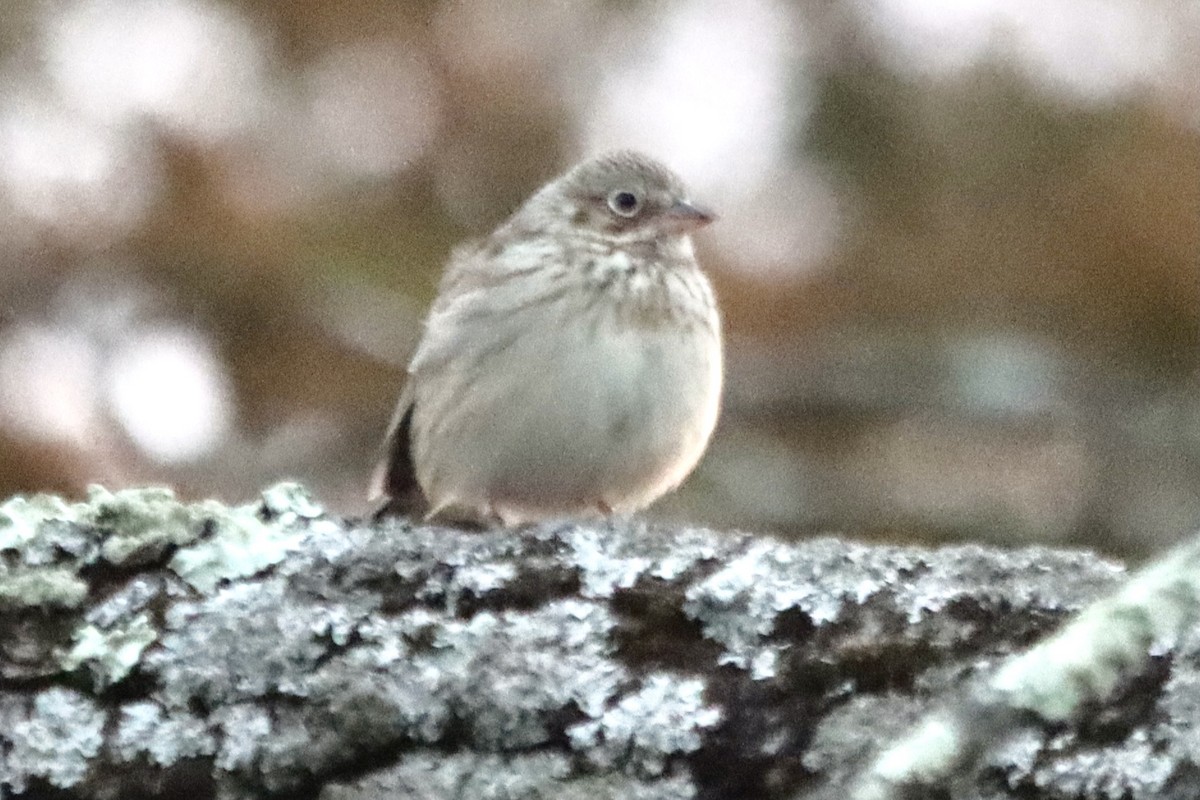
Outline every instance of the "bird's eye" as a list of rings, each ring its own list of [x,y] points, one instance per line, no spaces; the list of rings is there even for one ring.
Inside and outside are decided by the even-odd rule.
[[[611,210],[618,215],[623,217],[630,218],[636,215],[640,209],[641,202],[637,195],[629,191],[620,190],[612,193],[608,199],[608,204]]]

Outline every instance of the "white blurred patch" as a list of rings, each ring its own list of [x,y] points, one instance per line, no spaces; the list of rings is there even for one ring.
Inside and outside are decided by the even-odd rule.
[[[374,40],[334,50],[313,69],[306,79],[309,118],[303,125],[313,139],[310,143],[311,150],[342,170],[357,176],[391,175],[422,154],[432,142],[440,120],[439,83],[423,54],[413,44],[392,40]]]
[[[552,79],[554,72],[547,70],[547,64],[566,58],[577,64],[581,45],[596,28],[604,0],[578,0],[568,3],[539,0],[507,0],[502,3],[472,2],[439,3],[433,22],[434,37],[448,69],[488,78],[516,74],[533,81]]]
[[[643,38],[604,42],[598,65],[604,70],[593,108],[588,109],[584,143],[590,151],[632,146],[654,151],[688,179],[695,191],[748,194],[772,172],[784,155],[794,123],[788,116],[792,110],[807,111],[801,98],[793,97],[790,64],[803,37],[781,4],[768,0],[711,0],[707,2],[655,5],[641,24],[628,29],[645,31]]]
[[[5,194],[17,215],[50,226],[66,237],[101,241],[126,234],[140,223],[160,187],[161,177],[156,160],[129,131],[101,124],[75,112],[30,97],[0,97],[0,195]]]
[[[1192,2],[1132,2],[1128,0],[860,0],[860,15],[897,71],[917,75],[949,76],[987,59],[1011,64],[1035,85],[1082,102],[1109,102],[1143,88],[1172,88],[1182,74],[1194,74],[1199,60],[1195,44],[1200,34],[1200,6]],[[1194,112],[1195,90],[1190,91]]]
[[[701,235],[713,239],[725,262],[764,279],[786,281],[808,277],[839,244],[845,216],[845,204],[839,193],[839,188],[818,163],[810,161],[795,163],[784,159],[772,174],[748,197],[717,197],[712,201],[718,204],[719,221]]]
[[[233,410],[227,376],[210,342],[198,332],[186,328],[163,327],[135,335],[115,349],[109,361],[106,382],[107,394],[115,415],[133,441],[151,457],[163,462],[184,462],[204,456],[218,445],[231,427]]]
[[[139,115],[150,115],[178,133],[200,140],[218,139],[253,119],[264,95],[264,58],[259,35],[231,5],[189,0],[80,0],[65,4],[46,34],[47,68],[68,100],[97,119],[111,124],[127,123]]]
[[[828,255],[840,227],[835,188],[811,165],[796,165],[790,152],[810,110],[803,74],[797,67],[806,50],[805,34],[787,4],[770,0],[708,0],[701,2],[651,5],[639,28],[645,35],[635,39],[610,39],[601,44],[597,67],[603,70],[592,106],[582,109],[584,150],[591,152],[630,146],[654,154],[683,176],[698,200],[714,208],[722,219],[702,236],[714,240],[733,266],[776,277],[796,277]]]
[[[0,339],[0,425],[32,438],[78,445],[90,445],[98,430],[96,378],[99,373],[100,354],[97,347],[80,331],[65,327],[33,324],[18,324],[8,329]]]
[[[298,91],[277,96],[264,111],[261,125],[226,152],[227,167],[220,176],[230,203],[245,215],[268,218],[324,201],[327,191],[344,191],[347,180],[384,179],[408,169],[436,144],[436,136],[441,124],[441,84],[425,53],[410,43],[396,39],[376,39],[331,50],[302,77]]]

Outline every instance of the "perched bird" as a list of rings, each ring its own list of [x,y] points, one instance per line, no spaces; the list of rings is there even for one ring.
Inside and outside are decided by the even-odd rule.
[[[722,342],[719,316],[711,285],[696,262],[689,233],[713,221],[714,215],[691,203],[679,178],[656,161],[635,152],[617,152],[584,161],[540,189],[488,237],[453,251],[409,370],[372,485],[372,497],[385,501],[378,514],[415,513],[450,521],[512,525],[554,517],[599,516],[638,511],[680,484],[701,458],[717,421],[722,381]]]

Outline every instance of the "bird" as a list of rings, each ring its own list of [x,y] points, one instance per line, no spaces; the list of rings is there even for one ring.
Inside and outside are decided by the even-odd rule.
[[[370,488],[370,499],[380,503],[375,518],[402,515],[482,527],[509,527],[559,518],[599,518],[636,513],[679,485],[701,460],[718,420],[723,378],[722,325],[713,288],[695,257],[691,234],[715,220],[714,213],[692,202],[680,178],[657,160],[634,151],[617,151],[583,160],[538,190],[488,236],[452,250],[411,362]]]

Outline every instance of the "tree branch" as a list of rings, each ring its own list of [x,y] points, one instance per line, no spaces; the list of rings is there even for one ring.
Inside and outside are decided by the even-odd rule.
[[[1121,568],[1084,553],[1032,548],[1007,553],[973,546],[937,550],[852,544],[834,538],[791,544],[745,535],[617,521],[474,533],[394,522],[374,527],[328,517],[299,487],[281,484],[248,507],[179,503],[166,490],[93,491],[86,502],[72,505],[53,497],[13,498],[0,509],[0,796],[74,798],[126,797],[473,798],[726,798],[844,797],[883,786],[887,797],[926,796],[931,787],[952,798],[1200,797],[1196,724],[1196,636],[1171,649],[1140,639],[1106,685],[1056,718],[1033,710],[983,714],[974,690],[998,665],[1122,583]],[[945,774],[879,772],[903,734],[947,711],[966,739]]]

